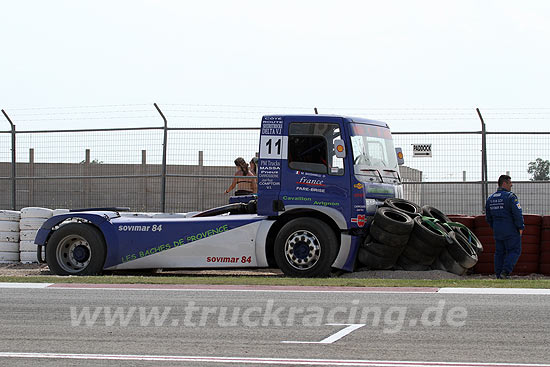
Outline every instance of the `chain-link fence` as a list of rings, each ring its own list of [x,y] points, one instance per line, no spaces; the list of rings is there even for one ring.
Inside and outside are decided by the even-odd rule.
[[[255,156],[258,149],[260,120],[262,114],[311,113],[310,109],[292,107],[208,106],[175,105],[166,109],[168,123],[165,127],[160,115],[153,109],[137,107],[98,110],[19,110],[10,115],[15,131],[0,131],[0,183],[1,189],[0,208],[20,208],[28,206],[41,206],[53,208],[129,207],[134,211],[150,211],[184,212],[206,209],[228,203],[224,191],[230,184],[235,171],[233,160],[240,155],[248,161]],[[401,131],[393,129],[395,145],[403,148],[405,163],[401,170],[405,185],[405,197],[422,205],[432,205],[448,213],[481,214],[486,196],[495,190],[497,176],[509,172],[525,212],[548,215],[550,203],[550,181],[531,182],[526,167],[537,158],[547,160],[550,156],[550,133],[542,131],[527,132],[470,130],[466,131]],[[390,113],[377,116],[374,112],[375,118],[395,123],[399,119]],[[429,148],[430,155],[416,151],[417,147]],[[365,111],[352,112],[349,115],[365,115]],[[413,110],[411,120],[421,119]],[[37,122],[40,128],[31,129]],[[21,130],[19,122],[27,128]]]

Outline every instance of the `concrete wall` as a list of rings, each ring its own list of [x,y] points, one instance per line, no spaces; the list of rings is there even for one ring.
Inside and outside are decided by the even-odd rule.
[[[123,206],[135,211],[161,211],[161,177],[99,178],[85,178],[85,176],[144,175],[161,175],[161,166],[148,164],[123,165],[117,164],[85,164],[19,163],[17,167],[17,177],[59,177],[54,179],[17,179],[17,209],[28,206],[42,206],[52,208],[78,208]],[[233,176],[235,167],[190,165],[168,165],[167,174],[188,175],[192,177],[167,177],[166,188],[166,212],[185,212],[206,209],[226,204],[228,199],[224,192],[231,182],[231,178],[199,177],[200,176]],[[421,185],[408,182],[422,182],[422,172],[406,167],[400,167],[404,183],[405,198],[422,205],[431,205],[449,214],[481,214],[484,200],[481,196],[481,188],[479,184],[464,182],[456,183],[434,184],[425,181]],[[550,214],[550,182],[543,183],[515,183],[514,187],[525,213]],[[8,179],[11,173],[10,163],[0,163],[0,209],[11,209],[11,181]],[[496,190],[496,184],[492,183],[489,187],[489,192]],[[60,178],[75,175],[79,178]]]

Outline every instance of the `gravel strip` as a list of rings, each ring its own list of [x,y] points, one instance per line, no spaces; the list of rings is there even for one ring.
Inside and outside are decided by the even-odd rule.
[[[415,279],[428,280],[451,279],[459,280],[462,279],[493,279],[495,275],[487,275],[473,274],[464,276],[460,276],[440,270],[420,271],[386,270],[367,270],[359,269],[352,273],[334,272],[332,277],[350,278],[357,279]],[[114,275],[121,275],[128,276],[132,275],[145,276],[175,276],[179,275],[198,276],[264,276],[284,277],[280,269],[269,269],[226,269],[176,270],[169,269],[163,270],[158,269],[146,271],[120,271],[108,273]],[[22,277],[31,276],[53,276],[46,264],[0,264],[0,276],[18,276]],[[546,276],[538,274],[532,274],[524,276],[512,276],[512,279],[550,279],[550,276]]]

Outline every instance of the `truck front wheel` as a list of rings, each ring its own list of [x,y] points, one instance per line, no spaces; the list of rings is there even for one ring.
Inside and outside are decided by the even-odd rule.
[[[53,233],[48,242],[46,248],[46,261],[51,271],[58,275],[93,275],[101,273],[105,260],[105,241],[100,231],[91,225],[80,223],[71,223],[61,227]]]
[[[274,255],[276,262],[285,275],[296,277],[325,277],[331,274],[331,266],[334,261],[337,254],[337,241],[334,231],[324,222],[314,218],[298,218],[290,221],[283,226],[279,232],[275,240]]]

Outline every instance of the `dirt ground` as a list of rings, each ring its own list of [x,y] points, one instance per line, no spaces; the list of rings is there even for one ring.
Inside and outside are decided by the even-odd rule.
[[[333,273],[333,277],[364,279],[474,279],[493,279],[494,275],[483,275],[475,274],[460,276],[450,273],[438,270],[424,271],[416,271],[388,270],[384,271],[376,270],[363,270],[359,269],[352,273],[347,273],[337,272]],[[164,276],[169,275],[210,276],[267,276],[280,277],[284,276],[279,269],[235,269],[213,270],[209,269],[191,270],[165,270],[158,269],[154,270],[135,272],[137,271],[112,272],[113,275],[131,275]],[[0,264],[0,276],[15,276],[19,277],[36,276],[53,276],[46,264]],[[513,279],[550,279],[550,276],[546,276],[538,274],[532,274],[523,276],[512,276]]]

